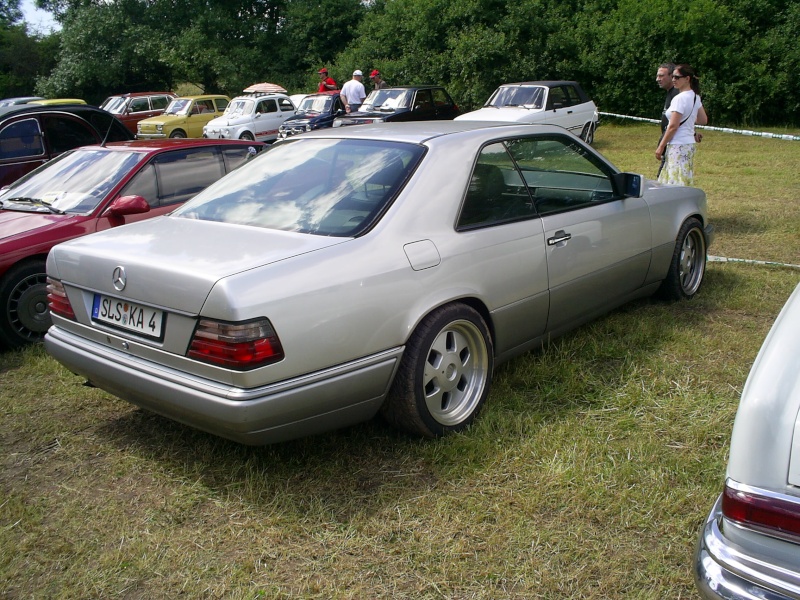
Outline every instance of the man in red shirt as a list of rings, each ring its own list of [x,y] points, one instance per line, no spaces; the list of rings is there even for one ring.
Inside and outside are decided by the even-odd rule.
[[[326,68],[323,68],[318,71],[320,78],[320,82],[318,92],[322,92],[332,90],[337,90],[338,87],[334,79],[328,76],[328,72]]]

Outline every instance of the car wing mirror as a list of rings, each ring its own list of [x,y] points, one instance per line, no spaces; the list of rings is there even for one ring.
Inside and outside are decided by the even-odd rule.
[[[554,102],[553,105],[553,110],[555,110],[560,109],[564,107],[564,104],[560,102]]]
[[[644,178],[641,174],[627,173],[618,173],[613,176],[615,190],[623,197],[627,197],[638,198],[642,196],[643,190],[643,182]]]
[[[103,217],[118,217],[145,213],[150,211],[149,203],[142,197],[137,195],[117,197],[102,214]]]

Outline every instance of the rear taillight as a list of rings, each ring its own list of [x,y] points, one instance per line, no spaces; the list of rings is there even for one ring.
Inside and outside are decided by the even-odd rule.
[[[728,519],[738,523],[779,537],[790,538],[795,542],[800,541],[800,498],[770,492],[738,484],[729,480],[725,486],[722,497],[722,513]]]
[[[47,294],[49,309],[51,313],[71,320],[75,320],[75,315],[65,291],[63,284],[60,281],[47,277]]]
[[[201,319],[196,329],[187,354],[188,357],[232,369],[247,370],[280,361],[284,358],[284,353],[279,339],[268,319],[234,324],[205,319]]]

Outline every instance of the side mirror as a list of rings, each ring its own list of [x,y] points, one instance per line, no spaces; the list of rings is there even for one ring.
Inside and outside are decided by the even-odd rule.
[[[560,109],[564,107],[563,103],[559,102],[554,102],[553,106],[553,110],[555,110]]]
[[[150,207],[148,203],[143,197],[136,195],[117,197],[102,214],[103,217],[120,217],[130,215],[142,214],[150,211]]]
[[[644,177],[642,175],[631,173],[618,173],[613,176],[615,189],[624,197],[638,198],[642,196],[643,188],[643,181]]]
[[[262,115],[262,113],[260,112],[256,112],[254,116],[255,119],[259,119]]]

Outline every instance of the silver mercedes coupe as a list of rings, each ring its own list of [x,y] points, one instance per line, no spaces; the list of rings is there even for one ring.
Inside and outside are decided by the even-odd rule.
[[[279,142],[169,215],[59,244],[50,252],[47,264],[52,325],[45,339],[47,350],[58,360],[96,386],[147,409],[213,434],[255,445],[296,438],[368,420],[379,412],[392,424],[412,434],[432,437],[467,428],[486,402],[495,366],[630,300],[657,293],[667,300],[690,299],[702,284],[713,228],[707,221],[705,193],[693,188],[660,185],[637,174],[623,173],[580,139],[560,127],[461,121],[431,121],[319,130]]]

